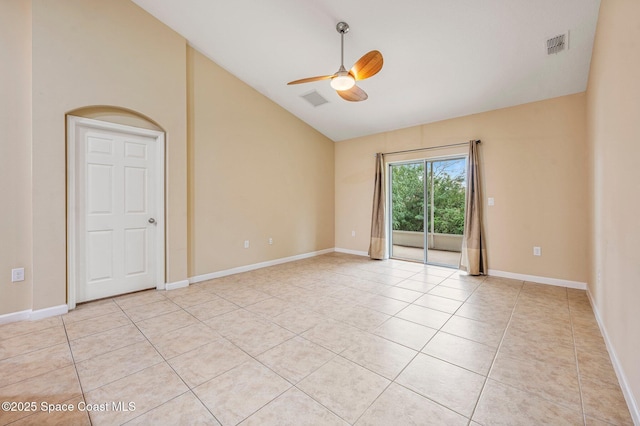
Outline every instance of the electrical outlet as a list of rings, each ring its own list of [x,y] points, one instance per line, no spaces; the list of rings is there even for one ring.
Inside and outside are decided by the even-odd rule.
[[[354,230],[352,230],[351,235],[353,237],[357,236],[356,235],[356,231]]]
[[[541,256],[541,247],[538,247],[534,246],[533,249],[533,255],[536,256]]]
[[[273,238],[269,238],[268,240],[268,244],[271,245],[273,244]]]
[[[488,206],[493,206],[495,205],[495,201],[493,197],[489,197],[488,200]]]
[[[24,281],[24,268],[14,268],[16,269],[12,269],[12,282],[17,282]]]
[[[244,248],[247,249],[248,249],[250,245],[249,240],[245,240],[244,243]]]

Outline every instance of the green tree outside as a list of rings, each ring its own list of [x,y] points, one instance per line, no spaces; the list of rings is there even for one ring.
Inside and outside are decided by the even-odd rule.
[[[459,172],[464,164],[464,160],[446,160],[429,163],[427,175],[429,192],[433,186],[434,208],[434,233],[462,235],[464,226],[465,184],[464,173]],[[394,166],[392,176],[392,188],[393,230],[424,232],[424,224],[425,204],[429,207],[431,203],[431,199],[424,200],[424,162]],[[431,214],[427,218],[427,229],[431,230]]]
[[[412,163],[393,167],[392,178],[392,222],[393,230],[424,232],[424,163]]]

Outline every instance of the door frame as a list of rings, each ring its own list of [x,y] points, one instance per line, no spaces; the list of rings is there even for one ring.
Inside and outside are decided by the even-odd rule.
[[[448,154],[430,157],[424,157],[413,159],[408,159],[396,161],[390,161],[386,163],[387,176],[386,189],[386,204],[388,213],[385,219],[388,238],[386,250],[389,258],[407,261],[417,262],[411,259],[397,258],[392,258],[393,248],[393,225],[392,216],[393,212],[392,187],[392,166],[408,164],[423,163],[425,167],[424,172],[424,198],[426,203],[428,193],[427,184],[427,162],[433,162],[460,159],[464,158],[467,165],[469,158],[468,152],[459,154]],[[424,216],[423,221],[425,230],[423,238],[424,249],[423,260],[421,263],[428,265],[450,267],[452,266],[428,262],[427,217],[427,209],[425,203]],[[467,186],[465,189],[465,200],[466,198],[466,190],[468,186],[468,176],[465,176]]]
[[[78,172],[76,163],[78,148],[77,134],[80,127],[119,132],[134,135],[154,138],[157,144],[156,167],[158,174],[155,196],[157,200],[158,210],[154,216],[157,222],[157,239],[155,256],[156,266],[156,289],[165,290],[165,184],[165,136],[164,132],[69,115],[66,119],[67,139],[66,143],[67,153],[67,166],[66,170],[67,184],[67,304],[70,311],[76,307],[78,281],[77,276],[78,255],[77,250],[78,237],[77,226],[77,206]]]

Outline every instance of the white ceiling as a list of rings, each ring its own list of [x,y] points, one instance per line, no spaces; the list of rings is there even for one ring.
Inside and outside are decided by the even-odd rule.
[[[217,0],[132,0],[186,38],[190,44],[222,67],[334,141],[342,140],[585,91],[600,0]],[[352,30],[345,36],[345,65],[347,69],[364,53],[377,48],[384,56],[384,68],[375,76],[357,84],[369,94],[369,100],[357,103],[345,102],[329,87],[329,80],[287,87],[286,82],[302,78],[335,73],[340,66],[340,36],[334,28],[338,21],[346,21]],[[569,50],[550,56],[546,52],[546,39],[568,31],[570,35]],[[300,96],[316,90],[330,102],[315,108]]]

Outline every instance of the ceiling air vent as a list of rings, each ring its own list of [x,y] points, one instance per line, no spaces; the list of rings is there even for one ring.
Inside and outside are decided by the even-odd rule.
[[[307,101],[312,105],[315,107],[317,107],[321,105],[330,102],[326,99],[316,91],[315,90],[313,91],[301,96],[301,97]]]
[[[568,48],[568,32],[563,34],[558,35],[547,40],[546,44],[547,46],[547,51],[548,55],[556,54]]]

